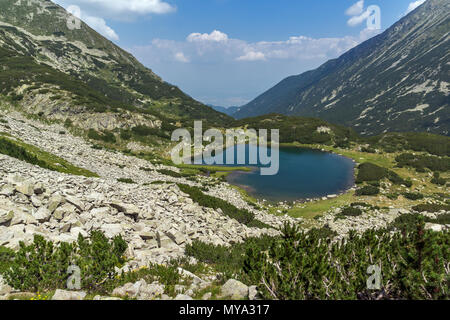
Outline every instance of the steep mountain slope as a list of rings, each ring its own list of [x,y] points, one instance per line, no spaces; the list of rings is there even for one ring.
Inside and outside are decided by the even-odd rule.
[[[427,2],[392,26],[382,34],[371,39],[352,49],[337,59],[329,61],[317,69],[297,76],[289,77],[242,108],[234,116],[238,118],[274,113],[315,117],[352,127],[362,134],[371,135],[391,131],[426,131],[448,135],[450,131],[449,93],[450,89],[450,64],[449,60],[450,48],[449,36],[450,26],[450,0],[428,0]]]
[[[93,112],[102,113],[114,111],[116,120],[111,123],[121,122],[119,114],[128,111],[128,117],[134,120],[125,126],[145,123],[149,126],[154,126],[166,117],[178,121],[189,119],[202,119],[219,124],[226,122],[229,118],[196,101],[182,92],[179,88],[167,83],[140,63],[131,55],[100,35],[82,22],[77,23],[73,16],[59,6],[48,0],[1,0],[0,5],[0,57],[3,70],[1,76],[0,93],[12,97],[31,113],[39,113],[52,118],[60,118]],[[151,122],[147,121],[137,114],[144,114]]]

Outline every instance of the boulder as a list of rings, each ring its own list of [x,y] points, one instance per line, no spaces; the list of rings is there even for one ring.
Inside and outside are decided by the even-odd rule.
[[[145,286],[147,285],[145,281],[141,280],[135,283],[128,283],[121,287],[114,289],[112,293],[113,296],[136,298],[138,297],[141,291],[141,287]]]
[[[0,209],[0,226],[9,226],[11,222],[15,215],[13,211],[3,210]]]
[[[54,210],[53,214],[53,218],[59,221],[62,220],[67,216],[75,213],[76,211],[76,207],[73,205],[69,203],[65,203]]]
[[[13,195],[15,190],[15,189],[12,185],[8,184],[5,184],[7,185],[3,185],[0,190],[0,195],[6,196],[9,197]]]
[[[208,300],[212,297],[212,293],[210,292],[205,293],[202,297],[202,300]]]
[[[249,290],[248,296],[249,300],[256,300],[258,296],[257,286],[251,286],[250,285]]]
[[[16,191],[30,197],[33,195],[34,195],[34,185],[29,182],[22,182],[15,186]]]
[[[14,237],[14,232],[11,230],[9,228],[0,226],[0,246],[3,246],[9,243]]]
[[[228,297],[235,300],[239,300],[247,298],[249,293],[249,290],[248,286],[234,279],[230,279],[222,286],[221,291],[221,295],[224,297]]]
[[[65,203],[65,198],[59,195],[51,197],[47,205],[48,210],[52,213],[62,204]]]
[[[86,231],[79,227],[72,227],[70,231],[71,235],[73,235],[73,236],[78,238],[79,234],[80,234],[85,238],[89,237],[88,236],[88,233]]]
[[[154,283],[146,285],[142,285],[139,294],[138,299],[141,300],[153,300],[159,297],[164,294],[164,285],[157,283],[159,282],[154,282]]]
[[[170,239],[178,245],[185,243],[186,239],[184,235],[180,232],[176,230],[172,229],[168,231],[167,230],[166,234]]]
[[[106,237],[111,239],[117,236],[123,232],[123,229],[121,225],[119,224],[105,224],[101,226],[100,230],[103,231]]]
[[[51,211],[45,207],[40,207],[37,211],[33,211],[33,217],[38,221],[41,223],[46,222],[50,219],[51,215]]]
[[[124,213],[126,215],[133,217],[134,220],[138,220],[137,219],[139,215],[140,209],[136,206],[132,204],[125,204],[121,202],[117,201],[113,201],[110,205],[111,205],[111,207],[115,208],[120,212]]]
[[[426,223],[425,225],[425,229],[428,230],[430,230],[436,232],[441,232],[443,231],[445,226],[440,224],[438,224]]]
[[[86,298],[86,293],[81,291],[69,291],[65,290],[57,289],[51,300],[84,300],[85,296]]]
[[[12,288],[7,284],[6,283],[2,276],[0,274],[0,296],[4,296],[10,294],[12,292]]]
[[[66,201],[74,206],[80,211],[84,211],[84,206],[82,202],[77,198],[72,196],[68,196],[64,199],[66,199]]]

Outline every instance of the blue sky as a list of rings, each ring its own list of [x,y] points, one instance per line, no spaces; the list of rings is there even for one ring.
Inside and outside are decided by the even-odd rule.
[[[335,58],[354,46],[386,29],[412,9],[425,1],[421,0],[243,0],[53,0],[79,17],[99,32],[134,55],[144,64],[167,81],[178,86],[188,94],[205,103],[226,106],[245,104],[286,77],[315,68],[329,59]],[[373,5],[379,6],[382,23],[378,26],[372,18],[374,11],[368,9]]]

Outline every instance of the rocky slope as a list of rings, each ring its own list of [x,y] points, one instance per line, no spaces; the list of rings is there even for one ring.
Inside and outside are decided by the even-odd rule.
[[[30,241],[34,234],[38,233],[56,241],[73,241],[80,232],[84,234],[92,230],[102,229],[110,237],[122,233],[130,244],[130,254],[135,257],[137,265],[144,265],[150,262],[162,262],[183,254],[183,245],[195,239],[224,245],[241,241],[245,236],[256,236],[266,232],[272,233],[276,231],[249,228],[225,216],[219,211],[200,207],[179,190],[174,181],[192,185],[191,181],[167,176],[148,170],[158,168],[147,161],[110,151],[92,149],[92,145],[81,139],[68,134],[61,135],[62,126],[56,125],[48,126],[36,121],[29,120],[14,112],[9,112],[4,118],[8,124],[0,123],[0,130],[25,142],[62,157],[74,164],[98,174],[101,178],[91,178],[69,175],[44,169],[4,155],[0,155],[0,202],[1,220],[0,245],[17,248],[19,241]],[[244,207],[255,212],[258,219],[276,227],[291,219],[284,217],[280,218],[254,210],[242,199],[238,192],[224,185],[220,185],[211,189],[209,193],[225,199],[239,207]],[[120,183],[116,180],[124,177],[132,179],[134,184]],[[151,185],[155,181],[166,181],[163,185]]]
[[[12,139],[17,139],[60,157],[79,167],[95,173],[100,177],[76,176],[49,170],[0,154],[0,245],[17,250],[20,242],[31,243],[35,235],[40,235],[57,243],[75,241],[80,233],[86,237],[92,230],[102,230],[109,239],[120,234],[128,244],[127,256],[129,260],[123,270],[135,270],[153,263],[161,264],[185,256],[184,247],[195,240],[213,244],[229,246],[242,241],[247,237],[257,237],[263,234],[278,235],[277,229],[264,229],[250,228],[224,215],[220,209],[215,210],[200,206],[180,190],[175,183],[181,183],[200,186],[208,184],[212,178],[202,177],[199,183],[158,173],[155,169],[161,168],[178,169],[163,166],[117,152],[94,148],[90,143],[69,133],[59,124],[47,124],[24,117],[21,113],[8,109],[0,111],[0,133]],[[351,230],[363,231],[369,229],[385,227],[401,214],[408,214],[410,210],[393,209],[369,211],[358,217],[335,220],[341,209],[331,210],[312,225],[326,225],[339,234],[338,238],[342,238]],[[226,183],[217,183],[208,188],[207,194],[223,199],[239,208],[244,208],[254,213],[257,219],[278,229],[286,222],[297,224],[305,220],[273,215],[265,209],[255,209],[242,198],[241,194]],[[170,298],[164,293],[164,285],[160,283],[147,283],[142,280],[116,289],[113,294],[117,296],[126,296],[139,299]],[[255,289],[236,282],[225,284],[221,290],[224,294],[241,298],[256,297]],[[190,299],[194,292],[210,285],[215,276],[205,280],[191,274],[187,276],[194,279],[191,287],[182,289],[178,299]],[[53,299],[84,299],[85,293],[57,291]],[[0,278],[0,299],[14,293],[12,289],[4,285]],[[134,183],[117,182],[122,178],[132,179]],[[107,297],[96,297],[96,299],[111,299]]]
[[[242,118],[272,113],[316,117],[332,122],[352,127],[362,134],[371,135],[396,131],[427,131],[440,134],[448,135],[450,129],[449,106],[450,80],[449,57],[450,3],[446,0],[428,0],[427,2],[392,26],[382,34],[371,39],[352,49],[337,59],[329,61],[315,70],[287,78],[239,110],[233,117]]]

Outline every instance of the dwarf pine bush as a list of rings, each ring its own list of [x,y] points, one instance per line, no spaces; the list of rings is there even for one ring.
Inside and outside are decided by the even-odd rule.
[[[186,253],[197,258],[197,260],[211,264],[227,278],[232,276],[250,285],[257,285],[263,299],[291,300],[318,299],[374,299],[380,296],[385,299],[449,299],[449,251],[450,239],[448,231],[436,232],[424,229],[424,218],[418,215],[405,215],[405,219],[398,219],[387,229],[375,231],[370,229],[361,235],[351,232],[347,238],[339,241],[333,240],[336,234],[325,229],[315,229],[305,233],[295,226],[286,225],[281,229],[282,235],[277,237],[267,237],[264,242],[249,239],[244,243],[228,248],[197,242],[186,247]],[[368,267],[374,265],[381,267],[381,290],[371,290],[367,289]]]
[[[70,275],[67,271],[70,265],[77,265],[81,270],[81,281],[82,289],[91,291],[102,292],[108,281],[116,277],[115,267],[119,267],[125,262],[123,255],[127,247],[126,243],[119,235],[111,240],[107,239],[102,232],[93,231],[90,239],[85,239],[80,235],[76,243],[61,243],[57,246],[50,241],[45,240],[42,236],[36,235],[32,244],[26,246],[22,241],[17,252],[1,250],[0,258],[2,262],[0,271],[8,284],[18,290],[35,292],[40,291],[47,291],[57,289],[66,289],[66,283]]]

